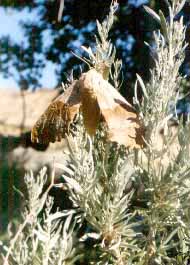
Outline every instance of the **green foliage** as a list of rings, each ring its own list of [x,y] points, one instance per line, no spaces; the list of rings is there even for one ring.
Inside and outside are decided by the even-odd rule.
[[[138,74],[135,89],[135,102],[146,127],[145,141],[146,147],[140,150],[127,150],[123,147],[106,141],[104,127],[100,127],[95,137],[89,137],[84,128],[81,117],[73,136],[67,136],[68,150],[65,151],[63,164],[54,165],[62,169],[65,183],[61,185],[54,184],[53,175],[50,187],[42,194],[42,190],[46,180],[44,171],[42,170],[36,180],[32,174],[26,175],[26,183],[28,187],[29,196],[23,221],[16,234],[10,242],[9,248],[3,245],[4,255],[4,265],[11,264],[79,264],[92,264],[163,265],[188,265],[190,254],[190,234],[189,230],[190,220],[189,212],[190,192],[190,175],[189,122],[184,127],[180,121],[177,130],[173,133],[168,121],[172,118],[168,110],[169,102],[177,101],[178,93],[177,89],[183,78],[179,73],[179,69],[184,59],[185,45],[185,28],[181,17],[178,22],[174,19],[185,2],[180,0],[167,2],[170,15],[169,20],[164,17],[163,13],[156,14],[146,7],[147,12],[159,21],[161,26],[161,31],[154,32],[154,44],[152,48],[154,52],[154,64],[149,81],[146,85]],[[52,201],[48,199],[48,192],[52,186],[66,190],[74,208],[62,211],[52,212]],[[102,42],[107,41],[106,22],[98,26]],[[105,63],[110,61],[112,55],[99,44],[100,51],[106,55]],[[140,104],[137,94],[137,81],[140,85],[144,96]],[[80,234],[80,228],[87,222],[87,228]],[[92,65],[94,62],[94,56],[88,48],[87,50],[91,55]],[[90,241],[91,247],[87,248]],[[113,9],[112,4],[110,15]]]

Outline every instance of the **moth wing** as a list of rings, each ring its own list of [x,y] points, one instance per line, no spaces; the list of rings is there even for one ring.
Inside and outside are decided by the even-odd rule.
[[[78,81],[74,81],[65,91],[65,92],[49,105],[45,112],[39,118],[33,128],[31,134],[31,138],[32,142],[42,143],[46,143],[58,141],[65,137],[65,134],[69,132],[69,127],[79,110],[81,102],[80,97],[80,91]]]
[[[81,107],[83,116],[84,124],[85,127],[87,131],[90,135],[94,135],[99,124],[101,119],[101,114],[104,113],[104,110],[113,110],[115,106],[114,97],[115,96],[119,97],[120,95],[116,90],[116,96],[114,90],[106,91],[106,89],[109,84],[108,82],[103,79],[102,75],[95,70],[96,69],[92,69],[87,72],[83,74],[82,75],[79,81],[80,82],[81,92],[81,99],[82,103]]]
[[[102,115],[106,123],[108,130],[108,139],[113,142],[116,142],[121,145],[125,145],[126,147],[135,148],[142,148],[144,144],[143,136],[144,134],[144,129],[137,115],[132,108],[130,108],[122,103],[118,101],[115,105],[114,110],[105,109],[101,109],[102,111]]]
[[[107,128],[107,132],[108,140],[113,141],[111,142],[116,142],[121,145],[125,145],[126,147],[135,148],[141,148],[144,144],[143,136],[144,134],[144,128],[141,123],[139,119],[137,114],[134,109],[125,99],[108,81],[104,80],[100,73],[95,72],[93,73],[94,87],[96,88],[96,92],[97,102],[102,116],[106,124]]]

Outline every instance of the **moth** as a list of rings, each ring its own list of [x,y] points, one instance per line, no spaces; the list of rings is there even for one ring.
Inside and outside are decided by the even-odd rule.
[[[72,123],[74,118],[79,111],[81,111],[83,117],[84,125],[88,134],[92,136],[95,135],[98,126],[100,122],[104,122],[105,124],[108,141],[115,142],[121,145],[132,148],[141,148],[144,144],[143,136],[144,134],[144,128],[135,110],[115,88],[99,73],[94,69],[92,69],[81,75],[80,79],[73,82],[70,87],[67,88],[65,92],[54,101],[50,105],[45,112],[39,119],[33,127],[31,137],[33,142],[39,142],[43,143],[59,141],[69,132],[69,128]]]

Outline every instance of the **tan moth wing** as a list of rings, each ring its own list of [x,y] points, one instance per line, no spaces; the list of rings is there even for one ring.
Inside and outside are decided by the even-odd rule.
[[[82,106],[85,125],[87,125],[87,130],[95,133],[96,129],[101,117],[102,117],[106,124],[107,128],[107,132],[108,140],[124,145],[131,148],[141,148],[144,144],[143,138],[144,132],[144,128],[141,123],[139,119],[137,114],[134,109],[109,82],[103,79],[102,75],[98,73],[94,68],[85,74],[83,74],[80,80],[81,84],[81,90]],[[91,111],[89,116],[88,111],[89,105],[93,100],[93,105],[91,105]],[[87,94],[91,96],[91,100],[83,100]],[[95,115],[93,115],[93,110],[94,108]],[[90,126],[92,125],[92,131]]]
[[[93,74],[90,74],[94,71],[93,69],[83,74],[82,75],[79,81],[80,82],[81,102],[81,107],[83,118],[84,125],[88,133],[92,136],[95,134],[97,128],[100,121],[101,115],[99,106],[97,100],[97,93],[96,88],[94,85],[93,78]]]
[[[59,96],[56,100],[52,102],[46,110],[37,121],[32,130],[31,136],[32,142],[46,143],[58,141],[61,141],[62,138],[64,138],[65,134],[69,132],[69,127],[73,120],[76,115],[79,111],[81,101],[78,81],[74,81],[65,91],[62,95]]]

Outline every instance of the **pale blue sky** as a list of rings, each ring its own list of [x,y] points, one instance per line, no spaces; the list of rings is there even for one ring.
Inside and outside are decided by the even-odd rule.
[[[26,9],[18,12],[11,9],[6,10],[1,7],[0,8],[0,38],[6,35],[10,35],[13,40],[19,43],[23,40],[23,34],[20,24],[19,26],[19,22],[22,18],[22,20],[30,20],[35,21],[33,20],[37,19],[37,15],[33,12],[34,13],[28,13]],[[54,71],[55,68],[53,64],[49,63],[47,63],[43,73],[43,76],[41,80],[40,80],[42,84],[42,87],[47,88],[53,88],[56,84],[56,80],[55,76]],[[7,88],[14,89],[18,89],[18,85],[16,83],[13,78],[5,79],[1,73],[0,74],[0,89],[4,88],[7,89]]]
[[[3,36],[8,35],[15,41],[19,43],[19,42],[23,41],[24,37],[21,26],[19,25],[19,21],[22,20],[38,20],[39,17],[35,11],[31,12],[28,12],[27,9],[16,11],[13,9],[7,9],[5,10],[4,8],[0,7],[0,38]],[[43,72],[43,75],[40,81],[40,84],[41,82],[43,88],[54,88],[56,84],[55,67],[51,62],[47,62]],[[13,78],[6,79],[4,78],[2,73],[0,73],[0,89],[2,88],[17,89],[19,88],[17,84],[14,80]],[[136,6],[138,6],[142,4],[142,3],[146,3],[149,1],[147,0],[129,0],[129,3],[131,3]],[[48,42],[48,33],[46,37],[46,42]],[[78,42],[76,46],[79,46]]]

